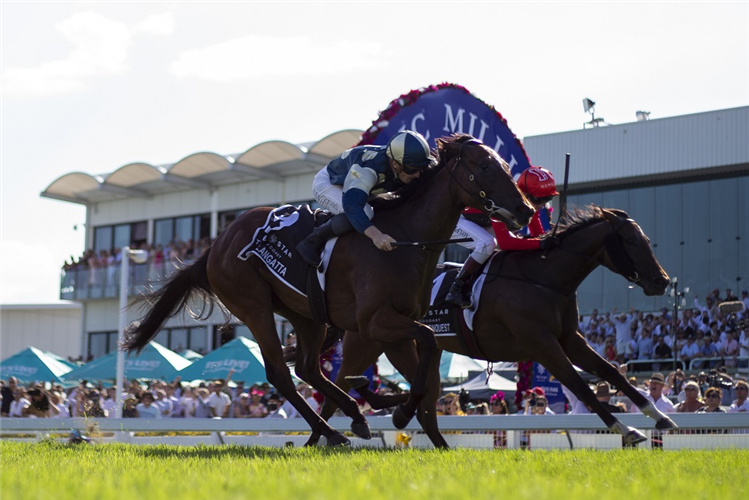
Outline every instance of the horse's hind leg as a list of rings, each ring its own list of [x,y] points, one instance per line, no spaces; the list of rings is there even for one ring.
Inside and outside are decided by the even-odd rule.
[[[360,410],[356,401],[340,388],[323,375],[320,368],[320,351],[325,339],[325,332],[322,326],[312,320],[296,315],[289,315],[289,319],[297,332],[297,355],[296,372],[299,377],[309,383],[324,395],[326,401],[330,399],[348,416],[352,419],[351,429],[353,433],[362,438],[371,439],[371,433],[369,425]]]
[[[405,340],[415,340],[418,352],[418,361],[416,373],[411,388],[411,396],[407,402],[396,407],[392,417],[395,428],[403,429],[413,417],[418,406],[425,396],[430,363],[438,350],[434,333],[430,328],[398,313],[390,306],[381,305],[371,316],[358,316],[360,331],[366,340],[386,342],[399,342]]]
[[[655,405],[630,384],[624,376],[612,365],[591,348],[583,338],[582,334],[578,333],[566,340],[563,346],[569,358],[574,364],[587,372],[591,373],[608,382],[620,390],[646,415],[656,420],[656,429],[661,430],[674,429],[678,427],[671,419],[655,407]]]
[[[346,378],[348,376],[360,375],[370,366],[376,361],[381,351],[379,347],[376,343],[364,341],[360,335],[356,332],[346,332],[343,338],[342,349],[342,363],[340,367],[336,378],[335,383],[344,393],[350,389],[350,385]],[[332,417],[338,407],[337,403],[331,398],[325,397],[320,413],[321,416],[326,422]],[[313,432],[305,445],[316,445],[320,437],[320,434]]]
[[[636,429],[626,426],[610,413],[599,401],[585,381],[577,372],[571,363],[562,347],[550,334],[548,338],[541,339],[536,344],[540,346],[533,360],[540,363],[581,401],[600,417],[606,426],[613,432],[624,435],[624,444],[630,445],[647,440],[646,436]]]
[[[258,288],[247,294],[227,296],[227,293],[219,297],[229,310],[251,330],[260,347],[264,361],[268,380],[281,394],[300,414],[310,426],[312,432],[318,432],[327,438],[329,445],[351,444],[349,440],[341,433],[332,428],[311,408],[307,402],[297,391],[289,370],[285,363],[281,344],[276,331],[271,302],[271,291],[269,285],[257,283]]]

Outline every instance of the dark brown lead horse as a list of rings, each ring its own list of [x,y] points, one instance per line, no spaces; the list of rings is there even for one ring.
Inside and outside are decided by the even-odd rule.
[[[642,288],[647,296],[662,295],[670,281],[651,250],[648,239],[637,224],[623,211],[594,207],[584,212],[578,211],[558,230],[559,245],[542,258],[542,250],[498,253],[489,268],[473,324],[477,344],[488,361],[535,361],[540,363],[605,422],[611,431],[624,435],[624,443],[631,444],[647,439],[639,430],[624,425],[603,407],[572,364],[605,380],[618,388],[647,415],[656,420],[656,428],[662,430],[676,427],[674,423],[639,392],[610,364],[592,349],[578,329],[577,287],[597,266],[602,265]],[[359,375],[384,351],[395,367],[410,381],[416,354],[412,347],[397,350],[371,342],[352,332],[346,332],[343,345],[343,364],[335,382],[344,389],[350,386],[344,377]],[[419,420],[435,446],[446,448],[447,444],[439,432],[433,410],[439,395],[438,386],[432,383],[421,406],[431,411]],[[455,336],[438,337],[439,349],[472,356]],[[380,396],[368,401],[376,408],[394,406],[404,395]],[[329,418],[335,410],[334,403],[326,401],[321,412],[323,418]],[[432,373],[430,382],[440,375]],[[360,382],[360,377],[350,380]],[[370,391],[365,397],[374,396]]]
[[[141,350],[158,332],[165,321],[186,307],[193,294],[200,295],[205,304],[213,306],[217,297],[224,307],[250,328],[262,351],[268,380],[303,416],[315,434],[326,436],[329,445],[346,444],[349,440],[320,417],[297,392],[284,358],[274,321],[274,312],[288,319],[297,332],[297,375],[311,384],[352,418],[352,431],[361,437],[370,438],[369,427],[355,401],[321,374],[319,362],[320,349],[325,337],[325,328],[313,320],[307,298],[283,285],[254,254],[247,262],[237,258],[255,231],[265,223],[271,208],[264,207],[247,211],[230,225],[195,263],[175,273],[164,286],[143,297],[151,308],[143,320],[129,328],[124,346],[127,351]],[[438,353],[434,331],[417,321],[428,311],[433,273],[444,245],[423,248],[413,247],[398,248],[392,252],[381,252],[363,235],[351,233],[338,238],[327,272],[327,309],[330,320],[337,328],[357,331],[366,339],[382,343],[414,341],[418,349],[410,399],[399,407],[394,417],[397,426],[406,426],[426,392],[428,368]],[[450,239],[463,207],[471,206],[500,218],[512,226],[523,226],[534,212],[513,180],[506,163],[490,148],[470,136],[461,135],[437,140],[437,166],[422,174],[417,190],[400,205],[390,209],[377,209],[374,221],[381,230],[399,241],[432,241]]]

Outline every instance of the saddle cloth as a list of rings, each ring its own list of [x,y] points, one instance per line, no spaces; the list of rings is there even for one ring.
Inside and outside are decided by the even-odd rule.
[[[284,205],[270,212],[264,225],[256,230],[249,244],[242,249],[237,258],[247,261],[251,254],[256,255],[277,278],[287,286],[303,296],[307,297],[307,274],[309,266],[296,252],[296,245],[310,234],[316,225],[325,221],[331,214],[318,210],[312,211],[308,205],[297,207],[290,205]],[[329,259],[330,249],[325,255]]]
[[[455,314],[456,306],[444,302],[449,289],[457,276],[458,270],[441,266],[437,267],[433,284],[429,310],[421,322],[431,327],[437,336],[443,336],[472,332],[473,328],[473,319],[480,305],[480,299],[486,276],[485,272],[489,267],[496,253],[492,257],[484,266],[472,286],[473,307],[469,309],[462,309]],[[460,324],[456,323],[458,318],[460,318]],[[468,328],[468,332],[460,331]]]

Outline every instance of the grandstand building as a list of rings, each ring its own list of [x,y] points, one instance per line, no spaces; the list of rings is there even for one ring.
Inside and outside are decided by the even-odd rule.
[[[749,106],[683,116],[642,121],[525,138],[522,142],[532,163],[552,170],[561,188],[565,153],[572,154],[568,206],[592,204],[626,210],[649,236],[656,255],[671,277],[678,277],[680,290],[688,285],[703,298],[712,288],[740,290],[749,287],[741,278],[749,279],[749,253],[744,247],[749,241]],[[127,164],[105,175],[67,174],[53,181],[41,196],[86,205],[86,244],[96,255],[126,246],[167,249],[175,240],[195,246],[214,238],[243,211],[253,207],[312,202],[311,187],[313,175],[331,159],[358,142],[363,130],[342,130],[313,143],[297,145],[281,141],[263,142],[240,154],[196,153],[169,165]],[[71,267],[62,272],[59,298],[81,303],[81,354],[97,357],[115,349],[119,317],[119,267],[112,265],[97,268]],[[674,306],[672,297],[647,298],[637,288],[629,290],[625,279],[599,268],[584,282],[578,293],[582,315],[595,308],[601,311],[635,309],[651,311]],[[253,338],[249,329],[235,321],[229,329],[220,329],[226,318],[216,312],[206,321],[197,321],[181,314],[171,319],[156,340],[174,350],[210,351],[238,334]],[[166,254],[161,260],[131,266],[131,295],[137,294],[148,280],[169,274],[172,264]],[[448,248],[448,260],[462,260],[462,249]],[[279,318],[279,335],[286,336],[288,325]],[[142,315],[138,310],[126,313],[131,322]]]

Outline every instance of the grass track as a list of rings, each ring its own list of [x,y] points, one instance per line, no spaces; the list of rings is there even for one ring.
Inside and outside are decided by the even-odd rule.
[[[588,450],[562,451],[488,451],[457,449],[444,452],[429,450],[334,449],[270,448],[229,446],[215,447],[140,446],[116,444],[98,445],[64,445],[50,442],[32,443],[2,442],[0,446],[0,495],[3,500],[51,499],[60,500],[167,500],[222,499],[294,500],[298,499],[345,500],[353,499],[388,500],[395,498],[432,500],[439,499],[507,499],[511,500],[552,498],[601,500],[606,499],[638,500],[643,499],[749,499],[749,450],[664,452],[643,450],[598,451]]]

